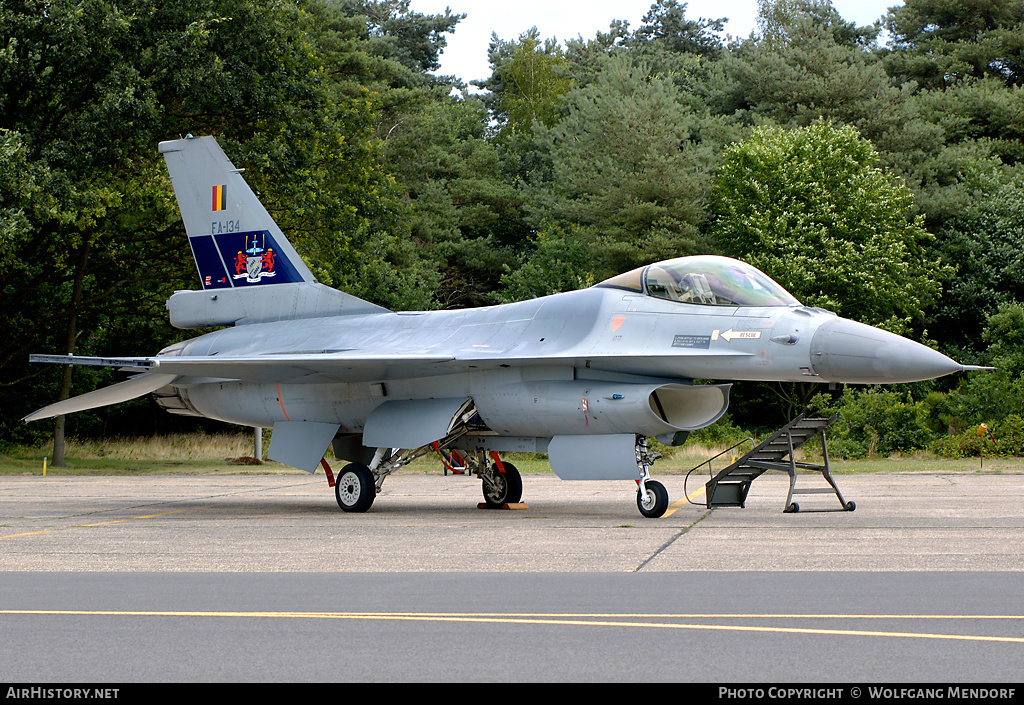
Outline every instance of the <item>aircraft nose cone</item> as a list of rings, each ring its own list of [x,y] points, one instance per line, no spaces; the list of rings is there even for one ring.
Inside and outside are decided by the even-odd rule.
[[[846,383],[869,384],[882,384],[919,381],[940,377],[963,369],[961,365],[944,355],[923,345],[886,331],[842,318],[837,318],[822,324],[815,332],[811,341],[810,354],[812,368],[823,380]]]

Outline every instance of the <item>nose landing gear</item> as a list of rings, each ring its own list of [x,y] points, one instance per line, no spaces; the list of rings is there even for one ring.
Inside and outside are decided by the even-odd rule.
[[[639,510],[644,517],[651,518],[659,518],[665,514],[669,506],[669,498],[667,490],[660,482],[650,479],[649,467],[662,455],[649,449],[646,437],[636,436],[636,455],[637,469],[640,477],[638,481],[637,504]]]
[[[639,485],[637,496],[637,506],[643,516],[649,518],[658,518],[664,515],[669,505],[669,497],[666,489],[660,482],[653,480],[647,480]]]

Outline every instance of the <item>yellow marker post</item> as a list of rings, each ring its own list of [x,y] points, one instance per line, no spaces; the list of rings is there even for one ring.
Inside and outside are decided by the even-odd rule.
[[[47,463],[47,458],[48,457],[44,456],[43,465],[43,477],[47,476],[46,475]]]
[[[981,423],[978,428],[978,434],[981,438],[979,449],[980,470],[983,470],[983,448],[985,440],[985,435],[988,430],[987,424]]]

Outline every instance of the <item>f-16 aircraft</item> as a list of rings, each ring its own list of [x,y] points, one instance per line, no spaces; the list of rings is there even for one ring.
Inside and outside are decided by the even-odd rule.
[[[336,458],[348,461],[334,484],[338,505],[348,513],[368,510],[388,475],[423,453],[442,451],[482,479],[484,501],[493,507],[521,501],[522,481],[514,465],[499,458],[502,452],[546,452],[553,471],[564,480],[635,480],[639,512],[648,517],[662,516],[669,505],[665,486],[650,478],[651,436],[668,445],[682,444],[689,432],[711,425],[727,411],[731,382],[739,380],[873,384],[920,381],[968,369],[934,350],[891,333],[803,305],[768,276],[741,261],[715,256],[685,257],[644,266],[585,289],[504,305],[462,310],[394,312],[320,284],[212,136],[160,143],[202,284],[202,290],[177,292],[166,302],[172,324],[183,329],[224,328],[169,347],[150,357],[110,358],[35,355],[34,361],[119,367],[137,373],[126,381],[46,407],[25,418],[30,421],[121,402],[151,393],[167,411],[273,430],[268,458],[312,473],[322,464],[331,482],[334,474],[323,457],[331,445]]]

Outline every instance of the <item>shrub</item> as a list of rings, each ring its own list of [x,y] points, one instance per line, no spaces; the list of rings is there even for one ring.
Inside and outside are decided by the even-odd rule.
[[[926,448],[933,442],[935,434],[929,427],[929,407],[923,402],[915,402],[908,394],[874,388],[861,391],[846,389],[839,400],[831,400],[823,395],[816,396],[811,403],[812,412],[824,415],[839,412],[840,418],[828,433],[830,454],[835,457],[858,458],[873,455],[887,456],[896,453],[906,453]]]
[[[958,434],[940,438],[932,444],[932,451],[944,457],[959,458],[976,457],[983,451],[985,456],[998,456],[1003,457],[1024,456],[1024,418],[1017,414],[1011,414],[1001,421],[990,425],[987,433],[983,435],[979,434],[977,425],[969,427]]]

